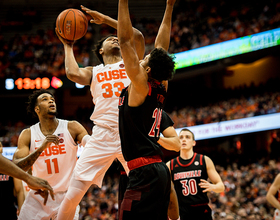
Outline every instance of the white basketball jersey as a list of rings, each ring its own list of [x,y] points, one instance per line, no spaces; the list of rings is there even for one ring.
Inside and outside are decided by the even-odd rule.
[[[66,120],[58,119],[59,123],[54,133],[53,134],[60,137],[60,141],[59,145],[51,144],[51,146],[43,151],[33,165],[32,172],[34,176],[42,178],[48,181],[53,188],[54,192],[65,191],[68,189],[69,184],[71,176],[77,160],[77,149],[78,147],[75,143],[71,135],[68,130],[68,121]],[[31,153],[41,146],[45,138],[45,137],[41,131],[38,121],[38,123],[30,127],[31,129],[31,140],[30,153]]]
[[[112,127],[118,127],[118,107],[119,97],[121,93],[122,89],[129,85],[130,81],[126,73],[123,61],[119,62],[114,64],[107,64],[105,67],[103,64],[93,67],[93,72],[91,86],[90,88],[93,99],[93,102],[95,105],[94,111],[90,119],[96,124],[105,124]]]

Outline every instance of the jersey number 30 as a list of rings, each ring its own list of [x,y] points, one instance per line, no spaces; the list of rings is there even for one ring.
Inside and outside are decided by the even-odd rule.
[[[196,181],[195,179],[191,179],[188,181],[189,180],[184,180],[180,181],[182,185],[182,192],[184,196],[188,196],[189,194],[193,195],[197,194],[197,186]]]

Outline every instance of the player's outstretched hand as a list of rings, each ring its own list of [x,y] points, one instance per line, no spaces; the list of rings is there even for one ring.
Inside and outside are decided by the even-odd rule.
[[[46,205],[48,199],[49,193],[49,191],[47,190],[42,190],[40,189],[36,191],[35,194],[40,195],[43,199],[44,197],[44,205]],[[52,199],[54,200],[53,196]]]
[[[52,188],[46,180],[36,177],[30,175],[30,176],[26,181],[26,182],[29,187],[30,188],[36,191],[35,195],[36,194],[37,194],[41,195],[44,199],[44,205],[46,204],[48,197],[49,192],[51,196],[54,201],[54,193]]]
[[[90,23],[94,23],[99,25],[103,23],[105,18],[105,15],[99,12],[95,11],[83,6],[84,5],[81,5],[81,9],[91,16],[93,18],[90,21]]]
[[[214,190],[215,186],[207,181],[203,179],[201,179],[201,181],[198,185],[202,188],[204,188],[203,192],[209,192]]]

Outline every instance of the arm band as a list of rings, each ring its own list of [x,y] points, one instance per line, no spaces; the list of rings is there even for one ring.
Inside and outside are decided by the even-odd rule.
[[[90,135],[86,134],[88,135],[86,135],[82,138],[81,145],[84,147],[89,139],[90,137]]]

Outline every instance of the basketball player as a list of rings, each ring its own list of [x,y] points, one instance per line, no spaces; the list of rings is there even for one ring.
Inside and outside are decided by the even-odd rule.
[[[0,208],[1,218],[6,219],[13,220],[17,220],[17,216],[20,211],[25,198],[23,185],[21,180],[16,178],[11,177],[11,176],[0,173],[0,198],[2,198],[0,201]],[[1,141],[0,143],[0,153],[1,155],[3,151],[3,147]],[[16,205],[16,200],[17,202],[17,208]]]
[[[188,129],[182,129],[179,134],[179,137],[181,144],[180,156],[177,157],[168,162],[167,165],[170,170],[172,180],[174,184],[178,199],[179,205],[180,220],[195,220],[199,219],[208,220],[212,220],[212,215],[211,210],[208,204],[210,202],[206,193],[212,191],[218,193],[224,191],[225,187],[211,159],[204,155],[198,154],[193,151],[193,148],[196,144],[193,133]],[[211,183],[206,180],[209,178]]]
[[[172,138],[164,138],[163,142],[159,139],[160,127],[167,89],[167,80],[172,78],[174,71],[175,63],[172,58],[167,53],[170,41],[171,21],[172,13],[175,0],[167,0],[165,13],[155,41],[155,48],[143,60],[139,60],[134,43],[134,39],[128,6],[128,0],[119,0],[118,15],[118,24],[117,33],[123,59],[127,74],[131,82],[121,93],[119,104],[119,127],[122,152],[130,170],[129,174],[128,185],[121,205],[120,214],[120,219],[128,220],[135,219],[156,219],[160,220],[167,219],[171,185],[170,173],[166,165],[161,159],[162,153],[159,145],[169,150],[180,150],[180,144],[170,143],[177,135]]]
[[[267,193],[266,198],[269,203],[275,208],[274,215],[274,216],[273,220],[280,220],[280,192],[279,194],[280,186],[280,174],[278,174],[275,178]]]
[[[160,141],[165,142],[162,140],[172,136],[177,137],[177,134],[173,126],[175,124],[172,120],[164,110],[163,111],[162,118],[160,126],[160,131],[164,136],[160,136],[158,143]],[[168,210],[168,215],[171,220],[174,220],[179,218],[179,210],[177,196],[174,187],[175,186],[171,183],[172,184],[171,188],[170,199]],[[120,208],[124,195],[128,182],[128,177],[125,171],[121,165],[122,164],[119,164],[120,178],[119,182],[118,199],[119,208]],[[178,144],[179,144],[179,138],[174,138],[173,141]]]
[[[31,190],[28,194],[20,212],[19,218],[24,220],[53,219],[56,217],[58,210],[68,188],[70,179],[77,160],[77,155],[78,143],[84,145],[89,136],[86,130],[81,124],[76,121],[69,121],[56,118],[57,112],[55,99],[52,93],[46,90],[38,90],[29,96],[29,100],[27,110],[38,117],[39,122],[29,128],[23,130],[19,136],[18,147],[14,155],[14,161],[19,167],[26,171],[32,167],[32,173],[34,176],[43,177],[48,180],[54,191],[54,200],[38,197],[35,191]],[[76,214],[74,219],[78,219],[79,207],[77,207]]]
[[[75,59],[73,51],[73,42],[66,41],[57,34],[64,46],[65,54],[65,68],[67,77],[72,81],[84,85],[89,85],[95,106],[94,110],[90,118],[94,123],[92,134],[83,151],[78,161],[66,196],[59,210],[58,219],[61,220],[73,219],[75,209],[88,189],[92,184],[96,184],[98,187],[102,187],[102,182],[105,174],[115,159],[117,159],[121,162],[127,173],[129,171],[122,154],[121,150],[118,126],[118,99],[123,88],[128,85],[130,81],[126,73],[119,46],[118,38],[114,36],[109,36],[99,41],[95,48],[95,53],[102,64],[95,66],[90,66],[83,68],[79,68],[78,64]],[[103,23],[117,29],[117,21],[98,12],[94,11],[82,6],[82,9],[87,13],[92,16],[91,22],[98,24]],[[138,56],[143,58],[145,50],[144,39],[142,33],[135,29],[133,29]]]

